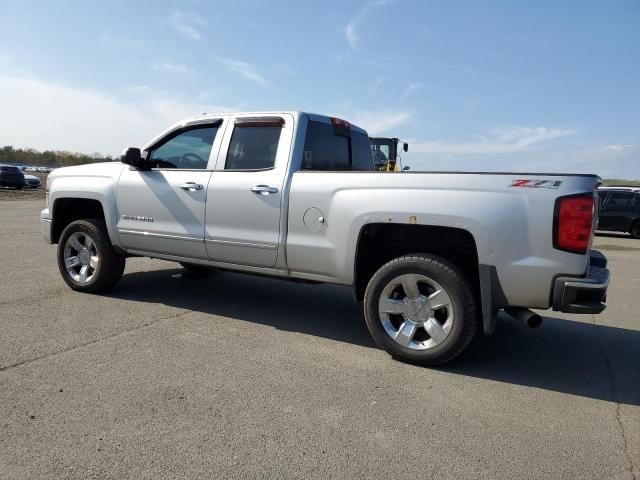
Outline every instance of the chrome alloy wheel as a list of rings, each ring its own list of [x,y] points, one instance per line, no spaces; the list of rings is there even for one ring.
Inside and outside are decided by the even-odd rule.
[[[86,233],[80,232],[75,232],[67,239],[64,249],[64,260],[66,271],[70,278],[76,282],[83,285],[89,283],[97,272],[100,262],[95,243]]]
[[[378,305],[379,316],[386,333],[400,345],[413,350],[425,350],[433,348],[442,343],[449,335],[455,321],[455,314],[452,301],[445,289],[431,278],[418,274],[403,274],[393,279],[386,285],[381,294]]]

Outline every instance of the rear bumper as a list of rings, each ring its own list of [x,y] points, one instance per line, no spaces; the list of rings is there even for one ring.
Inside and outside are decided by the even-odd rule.
[[[51,239],[51,235],[52,221],[49,213],[49,209],[43,209],[40,215],[40,226],[41,234],[43,238],[46,243],[50,244],[52,243]]]
[[[598,251],[592,251],[590,257],[590,264],[585,277],[560,277],[555,280],[552,306],[553,310],[569,313],[586,314],[599,314],[606,308],[606,294],[609,282],[610,273],[606,267],[607,263],[606,257]]]

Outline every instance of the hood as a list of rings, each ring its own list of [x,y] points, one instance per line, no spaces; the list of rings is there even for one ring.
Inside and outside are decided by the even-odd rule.
[[[111,162],[106,162],[86,164],[68,167],[57,168],[49,174],[49,178],[51,179],[59,177],[80,176],[101,177],[106,177],[113,178],[118,177],[124,166],[125,165],[117,161],[113,161]]]

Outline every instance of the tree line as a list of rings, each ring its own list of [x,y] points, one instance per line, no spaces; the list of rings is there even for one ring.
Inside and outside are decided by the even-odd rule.
[[[58,151],[46,150],[41,152],[30,148],[24,149],[11,146],[4,146],[0,148],[0,163],[30,166],[37,166],[60,167],[77,165],[91,163],[111,161],[112,157],[96,153],[90,155],[66,151]]]

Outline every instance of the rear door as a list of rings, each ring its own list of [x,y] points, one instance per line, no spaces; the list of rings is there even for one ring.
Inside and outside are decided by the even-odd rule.
[[[262,267],[272,267],[276,264],[280,233],[280,224],[284,184],[288,167],[294,128],[294,117],[288,113],[266,117],[253,117],[249,115],[239,115],[234,117],[227,128],[216,168],[212,176],[207,193],[205,240],[208,257],[214,261]]]
[[[224,118],[180,128],[171,132],[146,150],[151,169],[143,171],[125,167],[118,181],[116,198],[118,214],[117,228],[121,244],[128,249],[185,257],[207,259],[204,241],[204,228],[207,188],[212,172],[211,166],[215,164],[224,126]]]
[[[631,223],[635,208],[635,194],[631,192],[609,192],[605,203],[600,215],[599,226],[604,229],[608,229],[622,231],[628,231]]]

